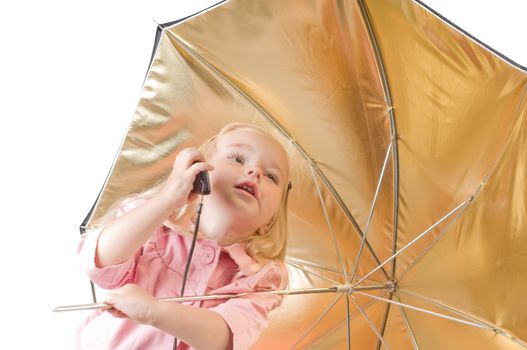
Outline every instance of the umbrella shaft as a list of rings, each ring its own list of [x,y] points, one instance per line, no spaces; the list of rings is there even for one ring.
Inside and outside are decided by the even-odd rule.
[[[161,300],[183,302],[210,300],[217,300],[235,298],[246,296],[252,294],[292,295],[312,294],[331,293],[336,293],[338,292],[351,294],[355,291],[380,290],[385,289],[391,289],[392,287],[388,284],[384,285],[380,284],[379,285],[359,286],[352,288],[350,284],[342,285],[324,288],[314,288],[298,289],[282,290],[251,293],[243,293],[234,295],[230,294],[220,295],[212,295],[180,297],[159,298]],[[97,304],[85,304],[56,307],[53,311],[57,312],[66,311],[90,310],[110,307],[102,302]]]

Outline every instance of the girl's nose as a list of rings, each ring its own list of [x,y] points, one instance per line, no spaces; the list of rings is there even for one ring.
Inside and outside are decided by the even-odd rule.
[[[251,168],[250,170],[249,168],[248,174],[254,176],[259,180],[261,176],[262,173],[260,169],[259,171],[259,168]]]

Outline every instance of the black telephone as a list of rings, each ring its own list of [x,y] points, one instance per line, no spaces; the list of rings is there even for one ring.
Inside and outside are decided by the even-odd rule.
[[[196,211],[197,215],[195,223],[193,237],[186,263],[180,295],[183,296],[185,291],[185,287],[188,274],[189,268],[193,253],[197,237],[203,201],[198,203]],[[193,186],[191,192],[203,195],[207,195],[211,193],[211,191],[208,173],[207,171],[200,171],[196,176],[193,182]],[[178,340],[176,337],[174,340],[173,350],[177,348]]]
[[[193,193],[195,193],[203,195],[207,195],[211,193],[211,191],[208,173],[207,171],[201,171],[203,172],[199,172],[195,179],[193,183],[193,187],[191,191]]]

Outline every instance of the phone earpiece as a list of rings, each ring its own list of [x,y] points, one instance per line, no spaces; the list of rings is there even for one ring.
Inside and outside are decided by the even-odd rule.
[[[203,195],[207,195],[211,193],[211,191],[208,173],[207,171],[201,171],[203,172],[199,172],[195,179],[193,183],[193,187],[191,192]]]

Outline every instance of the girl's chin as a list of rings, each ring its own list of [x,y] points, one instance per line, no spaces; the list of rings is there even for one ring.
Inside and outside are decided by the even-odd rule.
[[[257,200],[249,194],[245,193],[241,193],[241,190],[240,193],[236,193],[236,192],[229,196],[227,196],[223,199],[219,201],[214,201],[214,204],[217,204],[217,210],[222,211],[226,213],[226,215],[241,216],[254,215],[258,214],[259,206]]]
[[[219,222],[228,223],[229,226],[244,227],[248,227],[247,223],[252,222],[256,223],[252,226],[261,227],[256,225],[261,221],[262,213],[260,212],[260,208],[256,199],[249,199],[246,197],[234,193],[234,195],[212,198],[207,198],[204,202],[203,209],[203,213],[207,213],[214,216],[213,222]]]

